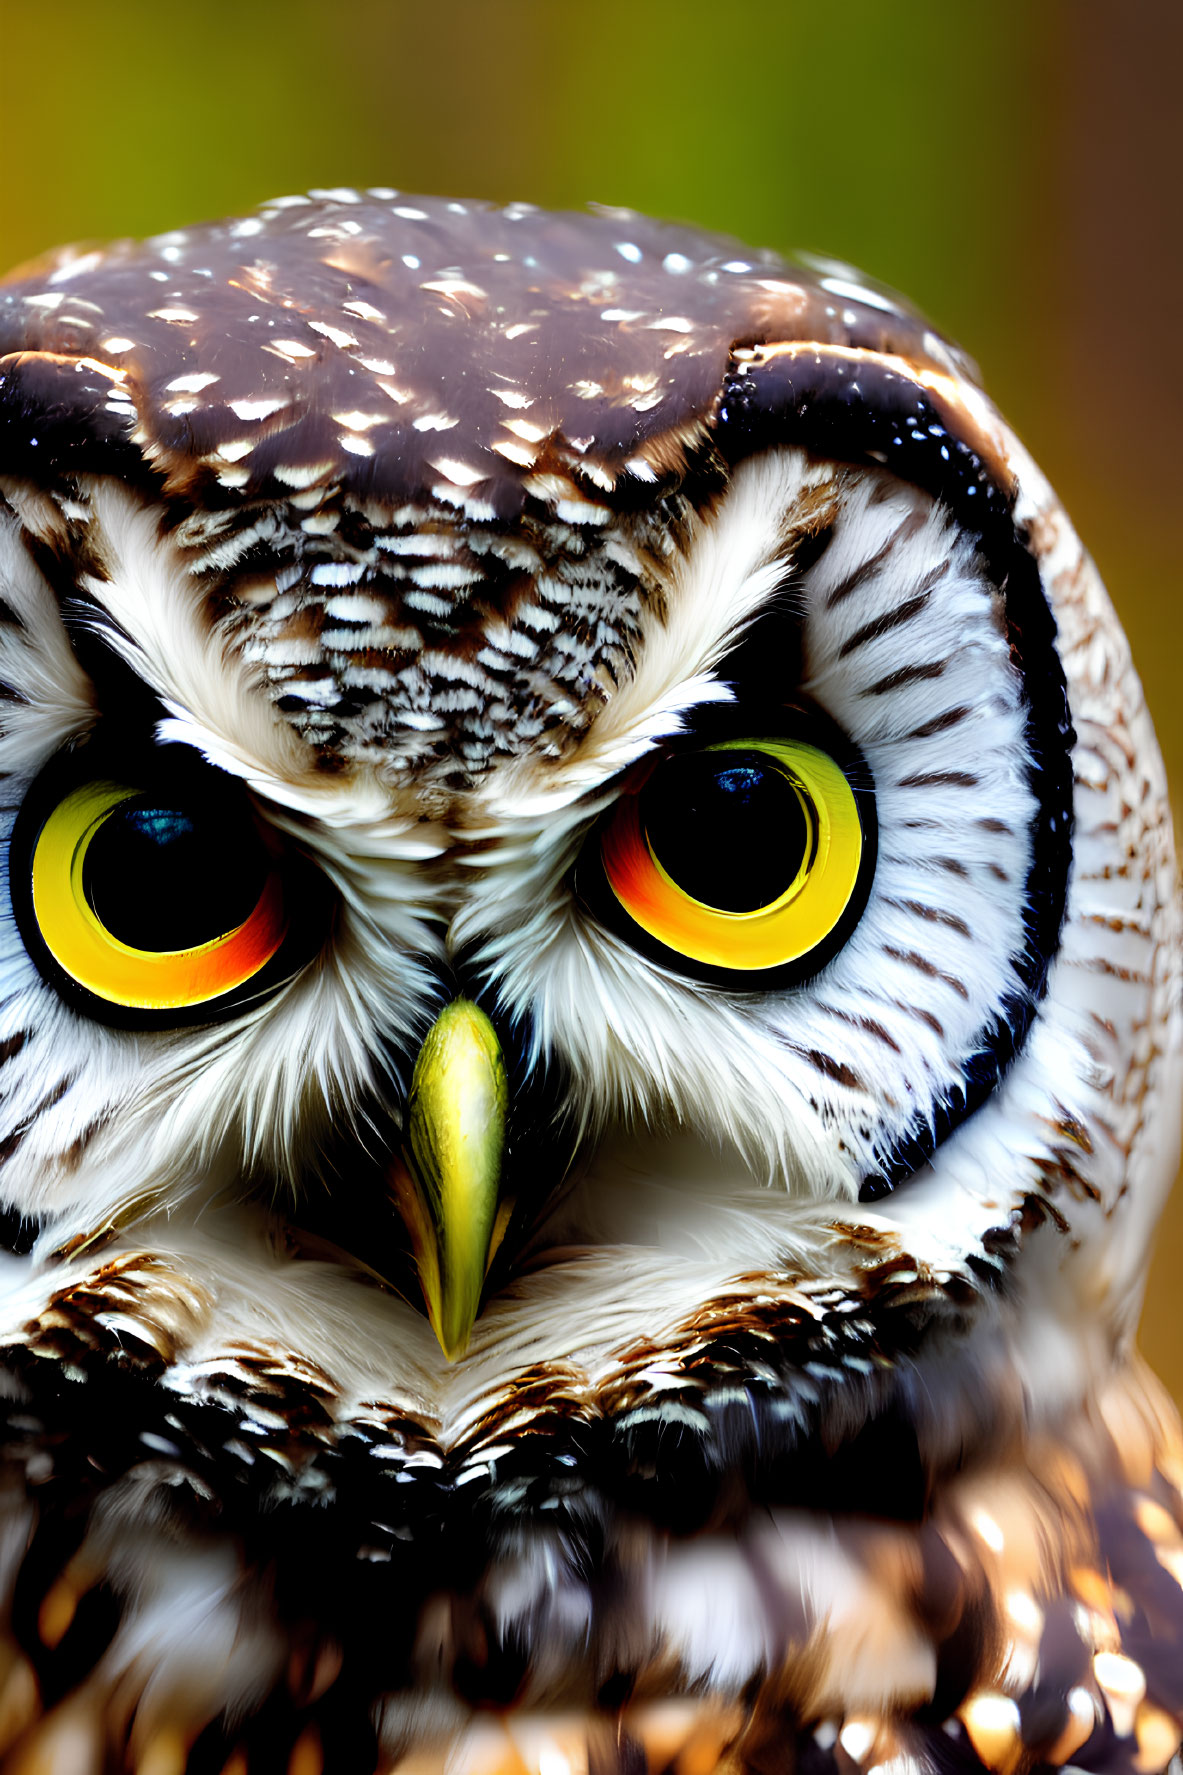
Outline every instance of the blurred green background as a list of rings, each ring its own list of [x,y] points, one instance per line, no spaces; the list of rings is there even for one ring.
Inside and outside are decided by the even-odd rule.
[[[592,198],[726,229],[754,244],[805,248],[849,259],[906,293],[979,358],[989,388],[1057,486],[1099,562],[1131,635],[1178,794],[1183,790],[1183,699],[1177,686],[1183,629],[1179,419],[1182,409],[1179,73],[1183,66],[1183,9],[1173,0],[992,0],[978,7],[952,0],[730,0],[597,0],[592,6],[539,0],[210,0],[186,8],[155,0],[0,0],[0,263],[12,264],[62,240],[143,233],[246,209],[266,197],[312,185],[390,183],[412,190],[576,206]],[[1143,1347],[1183,1400],[1183,1321],[1176,1278],[1183,1267],[1183,1194],[1161,1237],[1143,1331]]]

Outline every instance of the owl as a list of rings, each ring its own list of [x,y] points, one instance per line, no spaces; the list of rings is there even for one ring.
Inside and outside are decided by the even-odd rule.
[[[1173,1409],[1131,1344],[1154,1225],[1178,1155],[1183,1042],[1180,907],[1162,765],[1123,634],[1065,513],[959,353],[898,299],[838,263],[797,263],[615,209],[572,215],[412,197],[386,188],[284,198],[243,219],[46,259],[0,284],[0,1483],[0,1764],[14,1775],[536,1775],[972,1775],[1052,1768],[1157,1775],[1183,1737],[1183,1438]]]

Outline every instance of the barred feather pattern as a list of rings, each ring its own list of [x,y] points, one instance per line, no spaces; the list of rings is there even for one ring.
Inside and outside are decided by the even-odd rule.
[[[856,1767],[1022,1768],[1061,1761],[1083,1769],[1162,1767],[1178,1742],[1183,1631],[1183,1451],[1173,1413],[1146,1372],[1128,1363],[1063,1424],[1031,1434],[1017,1421],[939,1474],[918,1447],[905,1471],[907,1410],[885,1414],[822,1460],[802,1437],[797,1506],[750,1511],[733,1493],[737,1462],[717,1471],[711,1503],[685,1495],[686,1520],[664,1531],[660,1441],[677,1435],[679,1412],[664,1397],[649,1434],[635,1400],[651,1395],[654,1351],[624,1353],[596,1388],[575,1373],[522,1375],[490,1416],[449,1439],[444,1425],[391,1402],[342,1398],[331,1374],[260,1338],[210,1350],[218,1269],[203,1288],[191,1253],[108,1260],[52,1301],[5,1352],[19,1398],[8,1411],[7,1472],[27,1481],[7,1520],[6,1676],[0,1718],[7,1768],[539,1768],[561,1754],[573,1768]],[[813,1379],[847,1371],[841,1315],[767,1277],[781,1298],[766,1331],[768,1360]],[[678,1397],[681,1416],[729,1409],[716,1383],[754,1314],[720,1302],[704,1314]],[[857,1509],[871,1469],[892,1462],[872,1517]],[[802,1383],[784,1395],[804,1432],[818,1396]]]

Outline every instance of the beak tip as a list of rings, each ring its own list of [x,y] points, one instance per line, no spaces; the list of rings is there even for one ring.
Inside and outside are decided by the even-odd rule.
[[[433,1324],[437,1339],[446,1362],[451,1364],[462,1358],[466,1352],[471,1338],[471,1328],[465,1328],[449,1335]]]
[[[468,1349],[480,1301],[473,1302],[467,1311],[457,1303],[431,1296],[425,1288],[425,1303],[428,1319],[446,1362],[451,1364],[461,1359]]]

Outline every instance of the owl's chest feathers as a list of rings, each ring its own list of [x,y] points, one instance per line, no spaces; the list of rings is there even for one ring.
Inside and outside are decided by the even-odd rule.
[[[687,1526],[742,1514],[751,1499],[919,1516],[940,1477],[1011,1434],[1031,1404],[1015,1381],[1036,1316],[1006,1268],[1018,1245],[994,1248],[995,1273],[984,1282],[982,1264],[934,1264],[887,1224],[866,1225],[828,1205],[683,1168],[661,1172],[656,1148],[633,1147],[631,1167],[609,1150],[548,1225],[516,1276],[486,1303],[463,1359],[447,1364],[423,1315],[347,1260],[331,1262],[260,1210],[207,1208],[195,1217],[151,1220],[101,1253],[40,1275],[14,1262],[3,1340],[33,1411],[46,1410],[78,1460],[95,1458],[86,1436],[101,1435],[97,1468],[111,1477],[157,1457],[176,1462],[178,1476],[261,1511],[278,1494],[320,1501],[338,1491],[341,1455],[365,1456],[398,1487],[402,1503],[433,1516],[467,1512],[478,1497],[507,1521],[579,1492]],[[1056,1408],[1074,1400],[1109,1358],[1084,1325]]]
[[[1164,1574],[1183,1558],[1168,1480],[1178,1436],[1143,1377],[1125,1368],[1050,1425],[1025,1428],[1013,1362],[986,1300],[967,1337],[964,1300],[945,1325],[912,1280],[841,1305],[801,1272],[772,1278],[728,1277],[704,1257],[691,1265],[701,1305],[688,1337],[660,1303],[669,1254],[610,1248],[539,1267],[480,1320],[471,1354],[446,1371],[423,1317],[341,1268],[291,1257],[238,1218],[207,1216],[199,1227],[149,1226],[156,1239],[76,1269],[73,1283],[6,1342],[5,1362],[23,1395],[8,1413],[7,1445],[41,1500],[35,1569],[26,1564],[16,1612],[37,1607],[43,1643],[62,1607],[87,1622],[87,1590],[101,1579],[126,1613],[99,1666],[105,1691],[135,1659],[183,1711],[211,1692],[229,1710],[275,1678],[305,1626],[332,1659],[362,1660],[410,1731],[466,1731],[472,1705],[628,1711],[638,1732],[649,1706],[679,1694],[708,1711],[779,1671],[778,1705],[800,1720],[887,1718],[920,1707],[935,1731],[956,1699],[986,1694],[1005,1668],[1009,1695],[1066,1694],[1093,1657],[1121,1649],[1120,1610],[1178,1607]],[[1128,1640],[1152,1682],[1169,1685],[1183,1630],[1170,1616],[1150,1644]],[[359,1622],[383,1622],[377,1650],[359,1641]],[[79,1500],[91,1504],[84,1541],[76,1540]],[[559,1319],[567,1328],[559,1347],[542,1332]],[[15,1572],[20,1534],[0,1557]],[[1067,1712],[1052,1735],[1077,1729]]]

